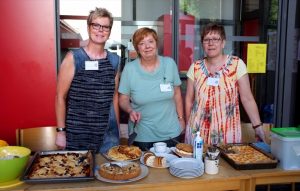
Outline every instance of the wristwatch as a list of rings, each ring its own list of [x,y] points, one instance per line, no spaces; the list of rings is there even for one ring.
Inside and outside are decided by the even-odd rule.
[[[66,128],[59,127],[57,128],[56,129],[57,132],[66,131]]]
[[[257,125],[253,126],[252,125],[253,129],[259,128],[257,127],[263,126],[263,123],[262,122]]]

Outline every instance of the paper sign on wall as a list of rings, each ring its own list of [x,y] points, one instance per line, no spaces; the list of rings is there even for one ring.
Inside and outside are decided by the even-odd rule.
[[[266,62],[267,48],[267,44],[248,44],[247,51],[247,67],[248,73],[266,73]]]

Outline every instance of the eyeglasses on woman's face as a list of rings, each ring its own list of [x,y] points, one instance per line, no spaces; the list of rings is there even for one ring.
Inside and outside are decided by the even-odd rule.
[[[205,44],[209,44],[211,42],[215,44],[219,42],[220,40],[221,42],[221,38],[204,38],[202,43]]]
[[[90,24],[94,30],[100,30],[101,28],[102,31],[109,32],[111,30],[111,26],[101,25],[97,23],[92,23]]]

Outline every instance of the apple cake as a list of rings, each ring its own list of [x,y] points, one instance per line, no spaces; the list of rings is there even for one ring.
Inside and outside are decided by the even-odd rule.
[[[134,178],[140,175],[141,173],[141,169],[140,164],[139,164],[135,162],[128,162],[130,163],[123,164],[117,163],[120,165],[113,165],[110,163],[105,163],[101,165],[100,166],[99,170],[99,174],[104,178],[112,180],[126,180]]]
[[[274,162],[273,160],[261,152],[260,152],[254,148],[248,145],[235,145],[228,148],[229,151],[233,151],[234,152],[227,153],[228,158],[232,159],[235,163],[240,164],[248,164],[263,163],[267,163]]]

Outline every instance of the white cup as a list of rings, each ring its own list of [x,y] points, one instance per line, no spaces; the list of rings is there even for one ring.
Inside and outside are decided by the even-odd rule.
[[[205,173],[210,174],[218,174],[219,170],[219,159],[216,159],[212,160],[207,157],[205,157]]]
[[[157,142],[153,144],[153,145],[155,152],[160,153],[165,153],[167,150],[167,144],[163,142]]]

